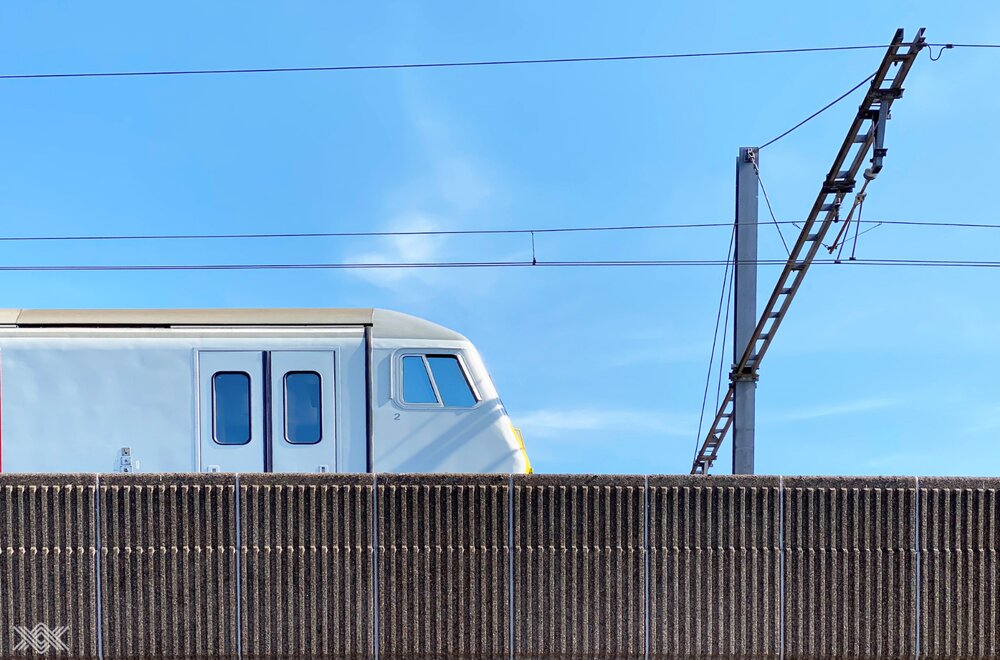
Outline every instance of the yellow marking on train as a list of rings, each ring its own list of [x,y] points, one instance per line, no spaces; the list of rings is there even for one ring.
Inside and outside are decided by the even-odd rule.
[[[527,474],[533,474],[533,469],[530,460],[527,454],[521,430],[511,425],[511,427],[518,442],[520,450],[525,460]]]

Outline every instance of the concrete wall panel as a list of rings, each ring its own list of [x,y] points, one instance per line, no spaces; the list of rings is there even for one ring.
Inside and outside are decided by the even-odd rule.
[[[515,475],[513,479],[514,583],[514,657],[552,660],[560,658],[644,658],[645,649],[645,568],[644,477],[594,476]]]
[[[100,477],[101,569],[104,658],[237,658],[236,526],[235,475],[143,475],[108,475]]]
[[[248,474],[239,476],[242,561],[240,567],[243,658],[370,658],[373,652],[373,540],[372,519],[373,475],[333,475]]]
[[[1000,511],[1000,479],[940,479],[920,478],[920,624],[921,656],[931,658],[1000,658]]]
[[[509,658],[509,477],[505,475],[381,475],[377,476],[379,657],[397,659],[462,658]]]
[[[32,630],[40,623],[57,632],[55,639],[69,647],[69,652],[57,647],[49,647],[44,652],[64,657],[94,658],[98,656],[96,605],[97,598],[95,501],[96,479],[95,475],[24,475],[0,474],[0,657],[37,657],[35,649],[14,650],[25,638],[15,630],[15,626]]]
[[[911,478],[786,478],[784,482],[785,608],[785,658],[913,658],[915,653],[915,609],[916,551],[915,480]]]
[[[650,476],[649,485],[650,581],[650,658],[775,658],[780,656],[780,633],[779,480],[775,477],[752,477]]]

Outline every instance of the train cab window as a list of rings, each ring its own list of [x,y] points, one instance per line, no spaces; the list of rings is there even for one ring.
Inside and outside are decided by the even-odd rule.
[[[213,412],[212,416],[213,426],[213,437],[216,443],[224,445],[239,445],[246,444],[251,440],[250,375],[244,372],[216,372],[212,378]]]
[[[402,390],[398,400],[404,404],[413,404],[436,405],[440,407],[465,408],[472,408],[478,403],[478,399],[468,379],[465,371],[457,355],[430,355],[407,355],[402,358]]]
[[[284,378],[284,415],[285,437],[288,442],[294,444],[316,444],[322,439],[321,378],[319,373],[310,371],[288,372]]]
[[[422,356],[407,356],[402,359],[402,399],[404,403],[417,404],[436,404],[438,401]]]
[[[443,406],[458,407],[473,407],[477,402],[476,398],[456,355],[428,355],[427,358],[435,383],[443,401]]]

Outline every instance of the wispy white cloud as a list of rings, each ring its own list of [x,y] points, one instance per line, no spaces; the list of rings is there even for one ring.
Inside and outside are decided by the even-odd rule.
[[[380,238],[381,246],[376,250],[346,255],[343,261],[347,263],[368,263],[373,264],[430,262],[439,260],[446,250],[448,238],[444,236],[418,235],[405,235]],[[357,276],[381,287],[394,289],[418,279],[424,284],[435,277],[435,271],[410,269],[388,269],[378,268],[351,271]],[[396,216],[386,225],[385,230],[402,232],[435,231],[443,228],[442,222],[437,218],[429,214],[418,212],[408,212]]]
[[[409,104],[411,113],[428,167],[420,183],[423,193],[434,197],[458,212],[472,211],[482,207],[494,193],[495,185],[488,166],[460,146],[461,140],[458,135],[455,121],[446,117],[445,113],[415,93]]]
[[[887,398],[873,397],[864,399],[790,410],[768,416],[771,421],[783,422],[788,421],[799,421],[867,412],[889,408],[899,404],[899,400]]]
[[[514,421],[530,436],[552,438],[575,432],[612,432],[655,433],[674,436],[684,436],[693,434],[691,420],[675,413],[617,409],[567,408],[565,409],[542,409],[518,416]]]
[[[425,165],[394,189],[386,192],[387,220],[379,225],[381,230],[406,232],[437,231],[468,227],[470,215],[486,209],[497,187],[488,167],[471,155],[461,144],[454,121],[415,91],[409,90],[405,101]],[[416,263],[456,260],[454,241],[443,235],[387,236],[377,240],[375,249],[347,254],[341,259],[345,263]],[[457,278],[450,272],[434,269],[378,268],[351,271],[354,275],[375,285],[410,295],[430,287],[467,286],[469,277],[475,277],[480,291],[490,281],[487,273],[469,274]]]

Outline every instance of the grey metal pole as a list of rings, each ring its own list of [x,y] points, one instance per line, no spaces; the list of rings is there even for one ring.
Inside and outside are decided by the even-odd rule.
[[[739,362],[754,332],[757,322],[756,294],[757,284],[758,202],[758,178],[755,169],[759,152],[756,148],[745,147],[740,149],[737,165],[736,200],[734,351],[734,364]],[[733,474],[753,474],[755,450],[755,400],[756,378],[752,375],[734,373],[733,444]]]

